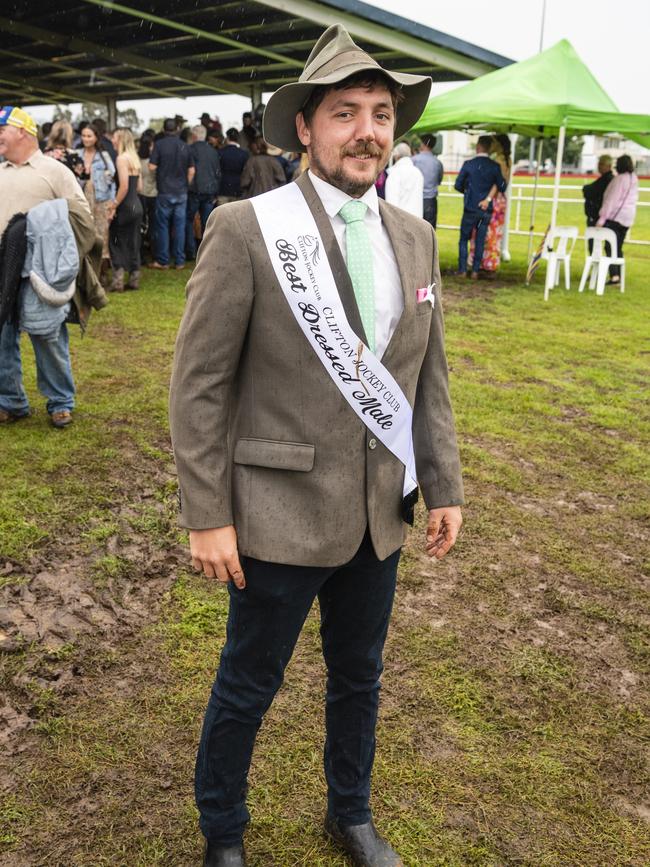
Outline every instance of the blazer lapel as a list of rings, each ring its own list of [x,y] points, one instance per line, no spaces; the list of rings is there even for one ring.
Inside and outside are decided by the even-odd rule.
[[[349,273],[328,216],[306,172],[298,178],[296,182],[304,196],[316,222],[348,322],[356,334],[367,344],[366,337]]]
[[[382,358],[382,363],[387,364],[401,342],[407,335],[408,329],[414,315],[416,306],[415,289],[416,274],[414,272],[414,237],[403,225],[393,210],[386,207],[384,201],[380,199],[379,204],[380,214],[384,225],[389,236],[397,263],[400,276],[403,299],[403,311]]]

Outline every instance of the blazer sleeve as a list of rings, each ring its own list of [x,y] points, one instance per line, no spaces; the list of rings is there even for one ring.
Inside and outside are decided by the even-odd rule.
[[[179,483],[181,526],[192,529],[206,529],[233,524],[229,471],[229,459],[227,437],[231,395],[254,298],[253,272],[246,241],[235,213],[239,208],[239,204],[215,209],[209,219],[199,253],[196,267],[187,285],[187,302],[176,343],[170,394],[170,425]]]
[[[454,184],[454,188],[459,192],[464,193],[467,175],[467,163],[464,163],[458,175]]]
[[[448,369],[444,344],[444,326],[442,308],[441,281],[436,236],[431,228],[433,239],[433,273],[435,301],[432,313],[428,345],[419,376],[414,406],[413,425],[414,448],[418,481],[427,509],[463,504],[464,496],[456,434],[448,387]]]

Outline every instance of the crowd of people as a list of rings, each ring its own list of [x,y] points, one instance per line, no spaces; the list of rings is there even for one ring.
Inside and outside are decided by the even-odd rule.
[[[193,261],[210,213],[218,205],[242,198],[249,198],[287,183],[300,171],[300,155],[281,151],[267,145],[260,133],[261,113],[244,112],[240,129],[233,127],[224,133],[219,119],[204,113],[197,124],[190,127],[184,117],[166,118],[160,133],[148,128],[136,139],[129,128],[118,128],[109,132],[103,120],[82,121],[76,129],[65,119],[43,125],[39,135],[42,153],[63,163],[74,173],[89,203],[98,233],[103,239],[101,278],[110,292],[139,289],[141,268],[145,264],[154,269],[184,268],[187,261]]]
[[[37,151],[47,162],[39,162],[40,175],[50,177],[57,162],[60,167],[45,199],[56,189],[68,202],[81,199],[86,203],[99,244],[96,266],[97,283],[114,292],[139,289],[143,264],[156,270],[181,269],[193,259],[214,207],[271,191],[297,178],[308,166],[306,154],[270,146],[261,135],[262,105],[254,112],[245,112],[240,129],[233,127],[223,131],[220,121],[205,112],[193,127],[181,116],[166,119],[160,132],[149,128],[136,139],[129,128],[108,129],[102,118],[81,122],[75,130],[66,119],[43,125],[40,130],[28,114],[14,107],[3,108],[0,130],[10,146],[0,153],[0,160],[13,165],[11,153],[29,153],[25,165],[32,165]],[[463,196],[463,212],[460,229],[457,277],[493,278],[499,268],[506,211],[506,192],[513,166],[508,135],[481,135],[477,141],[476,156],[464,163],[453,185]],[[392,149],[390,164],[378,176],[375,185],[378,196],[429,223],[435,230],[438,216],[438,195],[445,169],[435,153],[436,135],[424,134],[415,153],[404,139]],[[631,158],[625,154],[617,159],[615,175],[610,157],[600,158],[598,180],[584,187],[586,224],[609,227],[615,233],[620,257],[627,232],[634,221],[638,196],[638,183]],[[48,353],[34,344],[40,381],[48,382],[42,368],[47,367],[53,379],[46,393],[50,415],[58,427],[70,423],[73,391],[66,334],[59,332],[58,364],[46,359]],[[22,385],[15,393],[0,381],[0,423],[28,413]],[[42,200],[29,195],[30,180],[25,189],[8,198],[3,188],[4,217],[0,222],[2,234],[13,216]],[[3,351],[12,355],[12,364],[5,360],[5,371],[15,368],[17,332],[8,335],[3,328],[0,359],[3,364]],[[609,283],[620,282],[620,267],[611,266]],[[20,130],[24,140],[14,141],[9,130]],[[15,180],[16,174],[3,173],[2,181]]]
[[[65,120],[44,126],[42,144],[45,154],[56,157],[76,174],[90,204],[97,229],[104,240],[101,273],[105,281],[112,265],[112,278],[106,287],[114,291],[139,288],[141,264],[157,269],[183,269],[187,261],[193,261],[210,213],[217,205],[258,195],[292,181],[303,168],[299,153],[285,153],[267,143],[260,133],[263,105],[254,112],[244,112],[240,129],[233,127],[224,133],[219,119],[204,113],[197,125],[190,127],[182,116],[165,119],[161,133],[148,128],[136,142],[129,129],[116,129],[109,135],[102,119],[81,122],[76,131]],[[499,269],[506,212],[506,193],[512,169],[511,144],[508,135],[482,135],[477,142],[476,156],[464,163],[454,185],[463,196],[457,276],[493,279]],[[437,227],[439,187],[444,177],[444,167],[435,153],[436,135],[423,134],[417,152],[404,140],[393,148],[390,165],[380,175],[375,186],[379,196]],[[606,225],[615,231],[620,251],[633,219],[638,188],[631,159],[626,155],[617,161],[617,178],[623,174],[629,180],[616,182],[603,201],[610,180],[614,178],[611,158],[603,157],[599,166],[600,178],[584,188],[587,225]],[[612,267],[611,282],[620,280],[616,266]]]

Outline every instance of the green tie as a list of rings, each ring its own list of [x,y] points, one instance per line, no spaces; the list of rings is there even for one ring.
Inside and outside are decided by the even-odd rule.
[[[370,350],[374,352],[375,344],[375,311],[372,251],[370,240],[364,220],[368,205],[358,200],[350,200],[338,211],[346,224],[347,266],[352,282],[359,310]]]

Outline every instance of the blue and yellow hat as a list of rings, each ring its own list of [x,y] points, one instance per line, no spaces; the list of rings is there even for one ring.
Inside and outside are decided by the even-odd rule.
[[[8,106],[4,106],[0,111],[0,126],[10,125],[19,128],[24,128],[29,135],[37,136],[37,125],[32,116],[22,109],[18,107]]]

